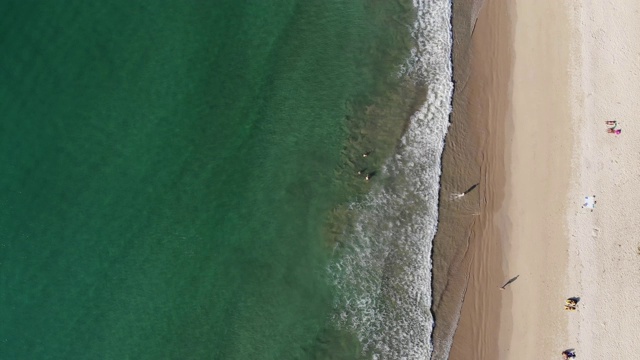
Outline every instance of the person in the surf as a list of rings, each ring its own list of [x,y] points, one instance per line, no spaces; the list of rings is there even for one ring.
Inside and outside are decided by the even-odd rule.
[[[365,180],[365,181],[369,181],[372,177],[376,175],[376,174],[375,170],[374,172],[372,172],[366,175]]]

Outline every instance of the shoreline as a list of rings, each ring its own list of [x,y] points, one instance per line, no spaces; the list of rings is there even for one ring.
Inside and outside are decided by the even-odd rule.
[[[480,189],[476,189],[465,196],[454,201],[454,196],[468,189],[479,182],[480,166],[480,158],[475,150],[481,143],[482,125],[473,122],[469,112],[468,103],[472,88],[470,82],[471,38],[482,1],[476,0],[453,1],[451,22],[453,39],[452,60],[454,87],[450,125],[446,136],[442,157],[438,211],[438,228],[433,240],[432,259],[432,311],[435,321],[432,336],[433,351],[431,360],[449,359],[449,353],[460,315],[460,309],[466,288],[470,262],[469,242],[472,236],[472,228],[477,219],[474,215],[479,212]]]
[[[562,257],[566,255],[567,241],[562,242],[565,227],[563,216],[567,202],[555,200],[566,197],[572,145],[561,134],[571,133],[567,96],[568,40],[561,35],[570,33],[557,16],[549,16],[550,12],[557,11],[558,5],[548,1],[543,4],[530,1],[515,4],[505,0],[485,0],[471,39],[467,107],[468,121],[476,124],[475,135],[478,140],[475,150],[479,155],[479,214],[470,231],[468,253],[464,260],[467,265],[467,281],[460,317],[451,348],[450,360],[482,359],[508,359],[516,356],[535,359],[545,355],[559,354],[566,330],[566,314],[555,312],[565,295],[563,291],[566,276],[555,277],[559,274],[566,274]],[[513,278],[517,279],[501,291],[500,287]],[[559,129],[551,135],[547,129]],[[545,91],[550,85],[554,92]]]
[[[513,131],[510,121],[511,113],[510,97],[514,59],[512,7],[507,0],[487,0],[483,4],[476,23],[471,41],[471,51],[468,108],[469,121],[478,125],[474,135],[479,139],[477,148],[480,180],[478,206],[478,215],[471,229],[468,258],[468,280],[458,325],[451,349],[450,360],[497,359],[500,353],[499,333],[504,326],[503,317],[499,309],[510,307],[510,290],[501,291],[500,287],[512,276],[503,270],[506,259],[505,254],[509,249],[509,242],[505,240],[505,235],[509,230],[509,223],[503,208],[508,196],[507,183],[509,175],[508,139]]]
[[[487,0],[478,21],[472,42],[478,45],[471,50],[470,73],[475,74],[465,86],[477,89],[477,96],[468,96],[468,115],[486,126],[483,143],[476,150],[484,155],[479,170],[487,184],[479,187],[480,214],[470,233],[468,253],[464,260],[468,267],[468,282],[458,326],[455,333],[450,359],[560,358],[562,350],[575,349],[578,358],[601,358],[622,359],[640,353],[635,335],[640,328],[640,313],[633,311],[636,297],[640,296],[640,242],[636,239],[640,226],[637,216],[640,211],[640,145],[635,139],[640,127],[635,118],[639,112],[640,48],[633,40],[640,35],[640,4],[627,0],[614,5],[580,2]],[[597,195],[597,205],[593,210],[581,208],[583,197]],[[569,297],[579,298],[577,311],[564,311],[563,303]],[[503,276],[502,283],[515,276],[520,277],[503,291],[496,289],[497,276]],[[623,134],[607,134],[605,121],[615,120]],[[510,52],[510,67],[504,64],[505,54]],[[479,111],[472,111],[474,102],[480,103]],[[632,312],[620,310],[631,303]],[[500,27],[511,20],[508,31]],[[511,39],[501,39],[507,33],[511,33]]]

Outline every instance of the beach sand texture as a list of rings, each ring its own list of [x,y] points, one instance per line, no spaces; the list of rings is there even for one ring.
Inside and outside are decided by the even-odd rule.
[[[577,25],[572,41],[571,101],[575,148],[573,153],[571,187],[568,201],[569,255],[567,293],[581,296],[580,312],[571,315],[568,338],[575,346],[581,358],[621,359],[640,358],[640,312],[637,305],[640,300],[640,156],[640,123],[638,119],[640,112],[640,24],[640,2],[632,0],[614,2],[592,1],[570,2],[571,23]],[[597,202],[593,213],[580,208],[582,197],[595,194]],[[617,121],[623,132],[618,136],[606,133],[604,121]]]
[[[471,70],[477,76],[468,86],[484,90],[486,104],[472,115],[488,126],[488,136],[481,149],[488,161],[481,163],[483,179],[497,182],[480,188],[480,205],[483,210],[469,250],[472,254],[468,286],[459,326],[454,339],[450,359],[561,359],[562,350],[575,349],[578,359],[624,359],[640,357],[640,313],[636,310],[640,295],[640,222],[640,125],[635,118],[640,114],[640,28],[640,2],[631,0],[619,1],[487,0],[482,9],[475,34]],[[577,311],[564,311],[564,300],[570,297],[580,297]],[[622,134],[608,134],[605,121],[617,121]],[[582,208],[584,196],[594,196],[597,201],[594,210]],[[504,201],[488,201],[493,196],[501,197],[501,172],[505,176]],[[501,291],[502,283],[517,275],[518,279]],[[511,23],[511,39],[504,29],[504,22]],[[503,140],[495,127],[505,127]],[[504,55],[510,56],[510,64],[505,64]]]
[[[637,304],[640,297],[640,241],[638,235],[640,217],[640,143],[637,139],[640,86],[640,48],[636,40],[640,34],[640,3],[636,1],[528,1],[516,1],[514,38],[515,56],[513,72],[513,134],[509,165],[507,214],[512,223],[507,239],[512,246],[507,255],[508,273],[520,273],[523,277],[512,288],[511,316],[502,316],[501,343],[502,358],[551,358],[565,349],[574,348],[579,358],[625,359],[640,356],[640,345],[637,341],[640,319]],[[578,312],[568,312],[563,309],[564,298],[579,297]],[[617,121],[623,132],[618,136],[607,133],[605,121]],[[596,195],[595,211],[582,207],[584,197]]]
[[[505,234],[507,243],[505,277],[520,275],[518,279],[503,292],[511,299],[502,310],[499,341],[500,358],[543,359],[561,358],[562,350],[578,347],[567,330],[568,324],[576,319],[577,313],[565,311],[563,306],[566,298],[574,296],[585,298],[573,291],[567,275],[569,262],[568,245],[569,230],[566,225],[566,215],[569,208],[581,210],[579,198],[572,200],[569,194],[572,152],[577,149],[573,141],[574,125],[571,120],[570,95],[571,24],[564,4],[556,1],[538,1],[528,0],[515,2],[511,9],[514,22],[514,54],[511,97],[512,101],[512,131],[507,143],[506,161],[509,174],[507,178],[507,198],[504,209],[509,225]],[[608,135],[601,131],[597,135]]]

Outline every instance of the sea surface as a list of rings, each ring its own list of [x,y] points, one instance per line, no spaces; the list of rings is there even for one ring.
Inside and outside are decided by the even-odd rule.
[[[7,1],[0,3],[0,252],[0,359],[427,359],[431,353],[431,241],[436,230],[440,160],[451,105],[451,0],[410,0],[140,1],[102,1],[33,2]]]

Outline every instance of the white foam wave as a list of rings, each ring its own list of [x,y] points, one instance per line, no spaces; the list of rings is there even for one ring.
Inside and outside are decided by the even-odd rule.
[[[449,120],[453,87],[451,61],[451,0],[413,0],[419,15],[412,31],[417,44],[403,71],[427,85],[427,97],[421,109],[412,116],[408,128],[394,157],[388,160],[381,171],[382,177],[364,202],[352,204],[350,209],[359,214],[358,220],[345,234],[345,246],[340,248],[330,271],[340,294],[336,300],[336,323],[355,332],[363,345],[365,353],[376,359],[428,359],[432,353],[431,336],[434,322],[431,313],[431,257],[432,242],[437,226],[437,210],[442,151]]]

